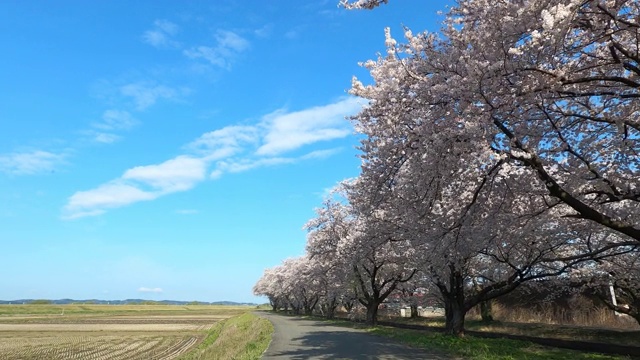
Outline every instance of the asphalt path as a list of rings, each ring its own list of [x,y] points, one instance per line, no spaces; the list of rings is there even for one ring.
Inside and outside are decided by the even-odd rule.
[[[264,312],[257,314],[271,321],[274,326],[274,332],[271,343],[262,358],[266,360],[275,359],[360,359],[364,360],[375,359],[435,359],[442,360],[451,358],[435,352],[412,348],[398,343],[386,338],[370,334],[363,330],[336,326],[326,322],[287,316]]]

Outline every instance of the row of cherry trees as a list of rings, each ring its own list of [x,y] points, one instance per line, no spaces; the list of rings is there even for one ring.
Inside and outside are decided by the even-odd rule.
[[[526,281],[572,276],[591,286],[614,284],[621,301],[616,305],[609,299],[607,305],[640,321],[640,57],[640,6],[638,1],[608,0],[461,0],[447,13],[440,33],[415,33],[405,28],[404,43],[397,42],[386,29],[386,54],[364,63],[374,81],[367,85],[354,78],[351,93],[368,101],[352,122],[363,138],[361,145],[362,170],[359,178],[343,182],[336,191],[341,196],[328,200],[308,224],[307,255],[266,271],[254,293],[268,296],[274,305],[307,310],[313,301],[330,317],[340,303],[348,308],[356,301],[367,308],[367,320],[374,324],[378,307],[391,293],[413,283],[437,293],[445,309],[448,333],[464,334],[464,315],[475,306],[509,292]],[[363,0],[342,3],[345,7],[371,9],[387,1]]]

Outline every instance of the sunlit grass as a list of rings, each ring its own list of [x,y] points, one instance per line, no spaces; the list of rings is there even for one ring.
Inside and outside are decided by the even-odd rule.
[[[526,323],[503,321],[484,322],[479,320],[465,320],[465,329],[469,331],[489,332],[496,333],[565,340],[596,342],[610,344],[637,346],[640,335],[640,331],[636,330],[618,330],[611,328],[606,328],[572,325],[564,325],[526,322]],[[433,317],[431,318],[395,318],[390,321],[406,324],[417,325],[439,328],[444,328],[444,318],[440,317]]]
[[[231,359],[246,360],[259,359],[270,343],[273,330],[273,325],[267,320],[250,313],[245,314],[224,320],[216,324],[209,332],[207,336],[201,344],[194,350],[180,358],[180,360],[200,360]]]
[[[470,336],[459,338],[435,332],[400,329],[381,326],[369,329],[371,333],[395,339],[403,343],[416,347],[442,351],[448,354],[474,360],[514,360],[518,359],[541,360],[563,360],[570,359],[574,360],[589,359],[628,359],[628,357],[596,354],[543,346],[524,341],[505,339],[489,339]]]

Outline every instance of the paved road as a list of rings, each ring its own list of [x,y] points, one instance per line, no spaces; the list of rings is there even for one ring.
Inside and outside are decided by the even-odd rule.
[[[334,326],[322,321],[316,321],[264,312],[257,315],[267,318],[272,322],[275,329],[271,344],[263,356],[263,360],[280,359],[359,359],[364,360],[383,359],[387,360],[422,359],[435,359],[442,360],[450,358],[437,353],[408,347],[388,339],[370,334],[363,330]]]

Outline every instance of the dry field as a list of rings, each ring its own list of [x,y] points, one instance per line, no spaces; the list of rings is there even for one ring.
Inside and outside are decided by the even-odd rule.
[[[127,359],[138,360],[164,360],[175,359],[189,351],[202,341],[209,329],[216,322],[247,311],[248,307],[213,306],[201,305],[188,306],[154,305],[1,305],[0,310],[0,359],[49,360],[77,359],[114,360]]]

